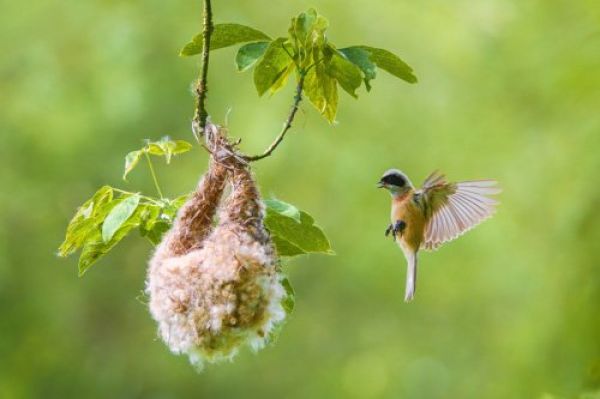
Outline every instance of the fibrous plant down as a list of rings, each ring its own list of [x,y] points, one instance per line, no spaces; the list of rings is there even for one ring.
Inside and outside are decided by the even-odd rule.
[[[264,211],[260,196],[248,165],[237,156],[221,130],[209,124],[205,130],[210,132],[212,157],[209,168],[198,187],[181,209],[172,227],[165,235],[150,262],[147,285],[151,314],[158,323],[160,335],[173,352],[187,354],[193,364],[201,367],[204,362],[212,362],[231,358],[245,343],[256,349],[263,347],[276,327],[286,316],[284,302],[287,297],[277,255],[264,224]],[[220,203],[226,180],[230,184],[231,190],[226,200]],[[218,219],[215,226],[214,217],[218,209]]]

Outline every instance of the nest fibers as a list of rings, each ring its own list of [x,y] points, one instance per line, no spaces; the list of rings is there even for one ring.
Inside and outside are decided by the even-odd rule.
[[[187,354],[192,364],[201,367],[206,362],[210,363],[232,358],[241,346],[247,344],[256,350],[263,347],[276,326],[284,320],[286,313],[282,305],[287,296],[279,269],[278,258],[263,223],[264,212],[258,190],[247,165],[238,158],[227,140],[212,124],[207,133],[213,155],[207,172],[201,180],[196,191],[180,210],[171,230],[166,233],[150,262],[146,289],[150,296],[150,312],[158,323],[160,336],[173,352]],[[227,182],[232,186],[228,198],[220,205],[220,200]],[[218,224],[214,226],[213,219],[218,212]]]

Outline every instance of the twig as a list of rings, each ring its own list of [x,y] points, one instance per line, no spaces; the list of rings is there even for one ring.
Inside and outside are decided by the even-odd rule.
[[[296,92],[294,97],[294,101],[282,130],[280,133],[267,149],[261,154],[253,156],[244,156],[244,159],[248,162],[252,162],[260,160],[267,157],[271,155],[272,153],[284,139],[287,132],[292,127],[292,123],[298,110],[300,103],[302,99],[302,92],[306,73],[304,71],[300,73],[300,77],[296,88]]]
[[[198,134],[203,135],[208,114],[205,106],[206,96],[208,89],[207,79],[209,64],[210,46],[210,42],[213,29],[211,0],[204,0],[203,31],[202,35],[203,39],[202,64],[201,69],[201,73],[196,86],[197,101],[193,124],[198,126]]]

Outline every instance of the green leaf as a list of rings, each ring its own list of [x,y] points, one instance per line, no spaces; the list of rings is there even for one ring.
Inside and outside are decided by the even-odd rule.
[[[214,50],[252,41],[268,41],[272,39],[269,36],[258,30],[245,25],[229,23],[215,25],[211,36],[210,45],[210,50]],[[190,56],[200,54],[203,49],[203,39],[202,32],[193,38],[191,42],[184,46],[180,53],[181,56]]]
[[[281,284],[285,290],[286,296],[282,299],[281,304],[287,316],[291,315],[295,306],[295,293],[293,288],[287,277],[282,276],[281,280]],[[270,344],[275,342],[280,334],[284,324],[284,320],[275,325],[269,334],[267,341]]]
[[[148,142],[144,148],[144,151],[148,153],[149,154],[159,156],[164,156],[165,154],[165,150],[162,145],[158,142]]]
[[[272,94],[284,87],[287,82],[289,77],[291,74],[295,69],[295,65],[292,63],[290,63],[287,69],[280,74],[276,80],[272,85],[269,90],[271,94]]]
[[[94,195],[92,198],[92,206],[91,210],[86,211],[85,214],[93,218],[100,217],[103,213],[104,206],[112,202],[114,195],[114,189],[109,186],[102,186]]]
[[[163,211],[172,206],[169,200],[163,207],[152,204],[148,204],[144,205],[145,209],[140,214],[140,222],[139,229],[142,236],[147,238],[154,246],[161,242],[162,236],[171,226],[172,216],[165,215]]]
[[[379,67],[391,74],[409,83],[416,83],[417,79],[413,72],[412,68],[397,56],[394,54],[386,50],[367,46],[357,46],[363,49],[370,53],[370,59]]]
[[[181,154],[190,150],[193,148],[192,144],[186,141],[182,140],[171,140],[169,136],[165,136],[159,140],[154,142],[148,141],[145,146],[141,151],[153,155],[160,156],[164,156],[166,160],[167,164],[169,164],[173,155]]]
[[[173,140],[174,146],[173,144],[169,144],[171,147],[171,151],[173,155],[176,155],[190,151],[193,147],[194,146],[190,143],[184,140],[175,140],[174,142]]]
[[[300,13],[299,15],[292,20],[291,32],[293,36],[303,44],[307,42],[313,30],[313,28],[317,19],[317,13],[315,9],[311,8],[305,12]]]
[[[95,234],[87,240],[80,255],[78,266],[80,277],[96,262],[105,255],[131,231],[140,225],[140,217],[143,210],[140,206],[129,219],[124,223],[119,228],[108,242],[104,242],[100,229],[96,229]]]
[[[73,253],[78,250],[95,230],[96,226],[92,218],[82,218],[80,219],[71,221],[68,226],[65,238],[58,250],[58,256],[65,257]]]
[[[81,247],[90,236],[94,233],[96,225],[100,223],[104,218],[100,211],[113,200],[113,189],[109,186],[103,186],[88,200],[81,206],[78,209],[67,227],[65,238],[58,251],[58,255],[64,257],[74,252]]]
[[[263,42],[258,42],[250,43],[243,45],[237,52],[235,60],[238,72],[242,72],[248,69],[257,62],[257,61],[265,52],[270,42],[261,41]]]
[[[172,200],[165,200],[165,205],[162,209],[161,218],[170,222],[174,219],[179,209],[187,200],[190,194],[186,194],[176,198]]]
[[[96,236],[92,239],[86,242],[80,255],[78,265],[79,275],[80,277],[96,262],[105,255],[133,229],[137,225],[134,223],[126,223],[118,230],[109,242],[105,242],[102,240],[101,233],[98,231]]]
[[[79,276],[81,277],[90,266],[107,252],[103,249],[107,246],[102,240],[101,235],[96,228],[95,234],[92,239],[86,242],[80,255],[78,264]]]
[[[162,240],[163,235],[171,228],[171,224],[163,221],[158,221],[154,226],[148,233],[146,236],[154,246],[159,245]]]
[[[191,193],[188,193],[175,198],[169,202],[172,207],[174,208],[175,212],[186,202],[189,197],[190,197]]]
[[[267,209],[271,211],[276,212],[282,215],[293,218],[295,220],[299,223],[301,222],[300,217],[300,211],[295,206],[280,200],[274,199],[267,199],[263,201]]]
[[[347,60],[343,54],[332,48],[333,54],[332,58],[327,64],[326,68],[327,74],[333,78],[335,78],[340,85],[347,93],[356,98],[357,98],[356,91],[360,87],[362,80],[362,76],[361,71],[358,67],[348,60]]]
[[[323,253],[332,254],[331,246],[327,238],[323,232],[319,227],[314,225],[314,220],[306,212],[300,211],[300,222],[294,219],[267,208],[265,221],[265,225],[272,235],[274,243],[277,247],[279,255],[284,256],[292,256],[300,254],[299,251],[304,251],[301,253]],[[283,251],[279,252],[280,248]]]
[[[260,97],[268,90],[273,88],[277,83],[281,81],[282,75],[289,74],[289,68],[293,61],[284,48],[287,44],[287,38],[278,38],[270,43],[261,60],[254,69],[254,82]],[[276,90],[270,90],[273,92]]]
[[[287,256],[289,257],[306,254],[307,252],[288,241],[276,235],[272,234],[271,239],[274,245],[279,256]]]
[[[140,150],[136,150],[128,153],[125,158],[125,168],[123,176],[122,175],[123,180],[127,181],[126,177],[135,167],[139,162],[144,151]]]
[[[172,141],[168,136],[164,138],[159,142],[164,151],[167,165],[169,164],[171,159],[173,155],[175,155],[189,151],[193,147],[190,143],[182,140]]]
[[[142,213],[141,216],[140,232],[142,236],[146,237],[154,246],[160,243],[165,232],[169,230],[176,216],[179,209],[186,201],[190,194],[186,194],[178,197],[172,200],[166,199],[162,200],[162,206],[147,204],[147,212]]]
[[[305,79],[304,90],[309,100],[315,107],[330,123],[334,123],[337,110],[338,101],[337,84],[336,80],[327,73],[323,61],[310,68]]]
[[[277,199],[268,199],[263,201],[265,205],[266,211],[265,225],[270,232],[272,240],[280,256],[294,256],[304,254],[310,252],[323,252],[330,253],[331,248],[329,243],[323,232],[316,226],[314,226],[314,220],[305,212],[303,212],[293,205]]]
[[[376,77],[376,71],[377,69],[375,63],[371,60],[371,56],[370,52],[358,46],[344,48],[337,50],[342,54],[351,62],[355,65],[363,72],[364,80],[367,91],[370,91],[371,88],[370,81]]]
[[[282,305],[287,315],[289,315],[292,313],[295,306],[295,293],[293,288],[287,277],[284,277],[281,282],[286,292],[286,296],[282,302]]]
[[[171,222],[167,222],[160,220],[153,225],[152,229],[148,230],[145,235],[148,240],[155,246],[159,244],[162,240],[163,235],[169,230],[171,226]]]
[[[140,204],[137,206],[141,209],[140,216],[140,230],[143,236],[144,236],[146,232],[152,229],[156,223],[162,211],[162,207],[158,205],[152,204]]]
[[[121,227],[132,215],[138,207],[140,198],[139,193],[125,198],[117,205],[113,208],[107,216],[102,225],[102,239],[106,244],[112,239],[114,235]]]
[[[297,17],[293,18],[289,30],[289,35],[292,42],[294,51],[297,56],[297,60],[300,65],[305,68],[317,59],[313,57],[313,49],[322,47],[326,41],[325,32],[329,24],[326,18],[318,14],[312,7],[308,11],[300,13]]]

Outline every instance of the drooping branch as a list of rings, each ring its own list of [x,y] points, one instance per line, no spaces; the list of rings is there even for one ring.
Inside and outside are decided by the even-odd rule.
[[[305,73],[300,73],[300,77],[297,84],[293,103],[287,118],[282,129],[280,133],[276,138],[265,151],[261,154],[253,156],[244,156],[244,159],[249,162],[257,161],[270,156],[283,140],[285,136],[291,127],[294,119],[299,107],[299,105],[302,99],[302,94],[304,83],[305,77]]]
[[[203,0],[203,29],[202,33],[203,45],[201,64],[201,73],[196,85],[195,91],[197,96],[196,107],[192,125],[194,133],[197,138],[204,134],[208,114],[205,103],[208,90],[208,75],[211,37],[214,27],[212,19],[212,9],[211,0]],[[240,158],[248,162],[254,162],[270,156],[283,140],[291,127],[300,103],[302,100],[302,94],[306,73],[308,71],[301,71],[297,85],[293,103],[287,118],[281,131],[275,139],[263,153],[258,155],[250,156],[240,154]]]
[[[203,44],[201,72],[195,89],[197,97],[196,109],[193,121],[194,133],[198,135],[203,135],[208,114],[206,110],[205,102],[208,89],[207,79],[209,66],[210,46],[211,36],[213,29],[211,0],[203,0],[203,6],[203,31],[202,35],[203,39]]]

